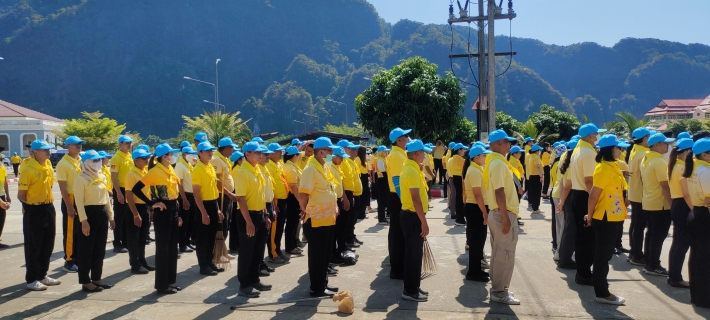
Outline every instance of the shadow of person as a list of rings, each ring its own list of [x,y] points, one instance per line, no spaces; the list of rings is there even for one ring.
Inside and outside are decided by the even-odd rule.
[[[12,286],[0,289],[0,306],[5,302],[18,298],[33,292],[27,289],[27,284],[24,280],[23,283]],[[62,271],[60,272],[56,272],[52,274],[46,274],[51,278],[57,278],[67,273]],[[66,282],[62,280],[63,284]],[[47,289],[51,291],[51,288]]]
[[[377,233],[382,230],[386,227],[390,226],[388,225],[383,225],[378,223],[374,225],[365,230],[364,233]]]
[[[470,281],[462,279],[463,283],[459,289],[459,295],[455,298],[458,303],[467,308],[484,308],[489,306],[488,299],[488,290],[486,289],[487,283]]]
[[[618,308],[619,306],[608,305],[597,303],[595,300],[596,295],[593,286],[580,285],[575,282],[576,270],[564,270],[567,275],[568,275],[566,279],[569,288],[577,293],[583,307],[588,314],[595,318],[622,319],[632,319]],[[609,283],[615,280],[609,279]]]
[[[403,284],[401,280],[390,279],[389,274],[390,270],[388,260],[389,262],[389,257],[385,257],[382,262],[382,267],[370,285],[370,289],[374,291],[368,298],[362,311],[386,311],[390,306],[400,303],[402,288]]]

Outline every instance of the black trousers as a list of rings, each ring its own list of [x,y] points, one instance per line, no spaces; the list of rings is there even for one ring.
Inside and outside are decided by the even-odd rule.
[[[445,171],[443,167],[442,159],[440,159],[434,158],[434,167],[435,173],[434,182],[437,183],[437,175],[438,177],[438,183],[443,184],[445,180]]]
[[[76,243],[77,233],[81,233],[81,224],[78,220],[78,212],[74,217],[70,218],[68,216],[67,209],[68,209],[64,201],[62,199],[60,207],[62,214],[63,245],[64,253],[64,260],[69,264],[74,264],[76,259]],[[75,204],[71,203],[77,213],[77,210]],[[73,200],[73,195],[71,197]]]
[[[183,222],[182,226],[179,229],[180,236],[179,239],[179,248],[185,248],[189,244],[192,237],[194,228],[195,228],[196,218],[201,216],[197,207],[193,193],[189,193],[185,192],[186,199],[179,198],[179,204],[180,216]],[[186,200],[190,206],[190,210],[184,210],[183,204]],[[201,223],[201,217],[198,222]]]
[[[662,210],[658,211],[646,211],[648,216],[648,224],[650,236],[650,243],[645,256],[646,266],[648,268],[654,269],[660,266],[660,258],[662,250],[663,242],[667,238],[671,223],[671,214],[670,210]]]
[[[47,274],[54,245],[56,230],[56,212],[53,204],[37,205],[31,205],[23,204],[24,213],[23,218],[24,252],[25,256],[26,274],[25,280],[28,284],[37,281],[43,280]]]
[[[690,232],[690,241],[691,245],[689,261],[689,275],[691,303],[699,307],[710,308],[710,267],[710,235],[710,212],[707,207],[695,206],[688,220]]]
[[[411,211],[401,211],[400,217],[401,226],[404,238],[405,249],[404,256],[404,291],[408,294],[417,294],[421,281],[421,275],[424,239],[421,235],[422,230],[421,225],[421,221],[416,213]]]
[[[551,212],[552,218],[551,227],[552,241],[553,249],[557,250],[558,246],[557,236],[556,229],[556,203],[554,202],[554,198],[551,196],[549,197],[552,211]]]
[[[465,224],[465,214],[458,214],[464,212],[463,191],[463,180],[462,176],[455,175],[451,177],[454,185],[455,191],[454,196],[455,194],[455,200],[454,202],[455,206],[456,218],[456,222],[461,224]]]
[[[388,249],[390,260],[390,264],[391,268],[390,273],[390,277],[400,277],[404,276],[405,255],[405,243],[404,234],[402,230],[400,217],[402,205],[399,196],[394,192],[389,195],[388,211],[390,214],[390,224],[388,232]]]
[[[249,237],[246,233],[246,228],[247,224],[245,219],[241,214],[235,217],[238,221],[238,229],[240,240],[240,252],[238,258],[238,263],[237,276],[240,283],[240,289],[248,288],[255,284],[260,282],[259,274],[260,270],[260,264],[264,257],[266,243],[267,231],[265,223],[264,215],[262,211],[249,211],[249,215],[254,226],[255,230],[254,236]]]
[[[346,243],[351,242],[347,240],[348,230],[348,215],[343,208],[342,197],[337,202],[340,214],[336,218],[336,223],[334,227],[334,233],[333,240],[334,242],[333,253],[340,253],[346,251],[347,247]]]
[[[347,218],[347,224],[346,228],[345,241],[348,243],[352,243],[353,241],[355,225],[357,221],[360,204],[359,203],[359,197],[354,196],[353,191],[345,190],[344,192],[344,196],[347,196],[350,202],[350,210],[346,212]]]
[[[310,219],[303,223],[304,232],[308,240],[308,270],[310,282],[310,290],[315,293],[320,293],[324,291],[328,282],[327,279],[327,272],[329,264],[329,257],[331,256],[333,241],[334,226],[330,226],[312,227]]]
[[[540,181],[540,175],[531,175],[527,181],[527,185],[528,201],[534,211],[539,210],[540,206],[542,190],[542,185]]]
[[[272,224],[269,233],[269,238],[267,242],[268,252],[270,257],[275,258],[282,254],[281,243],[283,236],[285,224],[287,213],[287,199],[278,199],[277,204],[277,208],[279,209],[279,213],[277,214],[276,219],[273,219],[273,215],[271,215]]]
[[[0,208],[0,236],[2,236],[2,231],[3,231],[6,219],[6,210]],[[0,196],[0,200],[1,199],[4,201],[6,201],[6,196]]]
[[[548,193],[550,181],[550,166],[544,166],[543,168],[544,178],[544,182],[541,189],[542,193],[547,195]]]
[[[676,282],[683,281],[683,278],[681,273],[687,252],[690,247],[690,235],[688,219],[691,211],[687,204],[683,198],[676,199],[673,199],[671,206],[671,218],[673,225],[673,239],[669,255],[669,279]]]
[[[179,236],[178,227],[178,219],[179,213],[177,201],[169,201],[167,200],[162,202],[166,205],[166,210],[162,211],[155,209],[154,214],[155,243],[156,247],[155,262],[155,289],[160,290],[168,289],[170,285],[176,283],[178,246],[178,240]]]
[[[118,201],[116,196],[114,196],[113,206],[114,214],[115,227],[113,231],[114,240],[113,241],[113,247],[120,249],[128,247],[127,240],[127,234],[128,230],[133,223],[132,213],[130,211],[127,204],[127,200],[125,200],[125,188],[120,188],[120,192],[124,198],[124,203],[122,204]]]
[[[229,226],[230,233],[234,236],[228,238],[229,250],[238,251],[240,247],[238,232],[238,225],[236,217],[242,214],[241,213],[238,207],[238,203],[234,203],[232,207],[232,212],[230,222],[225,224]]]
[[[370,207],[370,203],[371,193],[369,181],[369,174],[360,174],[360,178],[363,189],[362,194],[359,201],[360,207],[359,206],[360,211],[359,214],[358,219],[364,219],[367,212],[367,208]]]
[[[573,209],[573,203],[572,192],[571,190],[565,203],[563,208],[564,218],[565,218],[563,231],[561,240],[558,244],[558,253],[559,259],[558,266],[570,266],[573,262],[572,257],[576,249],[577,226]]]
[[[623,229],[623,225],[621,221],[617,222],[607,221],[605,213],[604,220],[600,220],[592,219],[592,226],[595,236],[594,241],[594,256],[593,265],[594,271],[593,275],[595,296],[601,298],[607,298],[610,294],[608,289],[609,285],[607,279],[609,268],[609,262],[613,255],[619,229]]]
[[[147,240],[150,227],[150,219],[148,206],[144,204],[135,204],[136,208],[142,220],[141,227],[135,226],[132,214],[130,220],[126,220],[127,227],[126,234],[127,232],[126,247],[128,249],[129,263],[132,269],[137,269],[141,266],[146,264],[145,253],[146,240]]]
[[[448,198],[448,185],[449,187],[448,179],[444,175],[443,186],[443,198]],[[442,170],[446,175],[446,171],[448,170],[442,169]]]
[[[649,249],[650,237],[650,231],[646,231],[645,240],[644,242],[644,232],[648,223],[648,213],[642,209],[642,204],[638,202],[631,202],[632,212],[629,234],[631,242],[631,255],[634,259],[639,260],[644,258],[644,253],[647,253]]]
[[[210,221],[209,225],[203,225],[201,212],[199,216],[196,220],[194,228],[194,237],[196,241],[196,255],[200,269],[204,269],[208,267],[213,263],[214,253],[214,249],[216,234],[220,226],[218,213],[219,200],[202,201]]]
[[[12,164],[13,170],[15,177],[19,177],[18,176],[19,163],[17,164]]]
[[[486,274],[481,269],[481,262],[484,258],[484,248],[487,236],[488,229],[487,225],[484,225],[483,213],[477,204],[466,203],[463,211],[466,218],[466,238],[469,245],[469,269],[467,275],[469,277],[479,277]]]
[[[298,243],[298,236],[297,232],[300,221],[300,211],[301,213],[300,205],[296,197],[290,192],[287,199],[286,215],[285,228],[285,251],[290,252],[296,248]],[[343,213],[341,211],[341,216]]]
[[[378,194],[377,198],[378,216],[378,222],[386,222],[386,212],[390,193],[389,190],[387,173],[383,173],[383,177],[377,177],[376,182]]]
[[[84,206],[86,213],[88,223],[90,227],[89,236],[85,236],[80,229],[77,235],[77,244],[76,246],[78,253],[76,262],[78,269],[79,284],[87,284],[93,281],[100,281],[102,278],[102,272],[108,234],[108,219],[105,205]]]
[[[222,196],[217,200],[220,204],[220,209],[223,214],[224,218],[222,222],[222,229],[225,239],[227,238],[229,234],[232,216],[233,209],[235,204],[226,196]]]
[[[595,246],[595,235],[593,227],[585,227],[584,217],[587,213],[587,209],[589,194],[585,191],[572,189],[570,193],[575,224],[577,229],[575,241],[575,255],[577,266],[577,275],[584,278],[592,278],[592,273],[591,268],[594,262]]]

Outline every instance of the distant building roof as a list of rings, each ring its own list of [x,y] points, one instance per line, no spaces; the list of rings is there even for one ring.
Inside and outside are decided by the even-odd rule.
[[[692,113],[694,109],[703,103],[704,99],[665,99],[660,101],[658,105],[649,111],[647,112],[645,116],[651,116],[663,114],[685,114]]]
[[[62,122],[63,120],[29,109],[4,101],[0,100],[0,118],[15,117],[23,117],[32,118],[40,120],[45,120],[58,122]]]

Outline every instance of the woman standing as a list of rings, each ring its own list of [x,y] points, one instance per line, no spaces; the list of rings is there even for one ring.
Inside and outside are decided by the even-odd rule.
[[[378,223],[382,225],[387,225],[388,223],[386,219],[386,210],[389,194],[389,190],[387,176],[386,164],[387,154],[390,150],[383,145],[378,146],[374,168],[376,173],[376,178],[375,182],[377,186],[378,193],[377,197]],[[443,170],[441,177],[443,182]]]
[[[109,289],[114,286],[102,282],[102,272],[109,227],[112,231],[115,227],[112,208],[109,198],[108,178],[102,172],[103,165],[102,160],[106,158],[94,150],[87,150],[82,156],[81,174],[74,180],[73,191],[77,211],[81,225],[81,233],[77,238],[77,245],[78,257],[77,261],[79,282],[82,286],[82,291],[89,292],[99,292],[105,289]]]
[[[553,216],[552,230],[554,258],[553,259],[557,260],[557,251],[562,235],[562,231],[564,228],[564,217],[562,212],[557,212],[556,208],[556,204],[559,203],[562,175],[559,171],[561,157],[567,150],[566,145],[562,142],[554,148],[555,157],[554,162],[550,170],[552,188],[551,197],[552,216]]]
[[[623,222],[626,218],[629,202],[627,196],[628,187],[624,175],[619,168],[617,162],[624,147],[628,149],[629,145],[618,141],[615,135],[607,134],[599,139],[598,145],[600,149],[595,159],[597,163],[593,175],[593,185],[588,202],[586,219],[586,227],[593,226],[595,234],[595,248],[593,266],[594,271],[593,275],[595,295],[595,301],[602,304],[623,305],[626,299],[610,293],[607,278],[609,270],[609,262],[613,254],[619,230],[623,228]]]
[[[669,158],[668,168],[669,184],[672,201],[671,206],[671,217],[673,224],[673,239],[669,255],[669,277],[667,281],[672,287],[689,288],[689,283],[683,280],[681,273],[686,254],[690,246],[688,223],[688,217],[691,211],[689,206],[684,199],[681,187],[682,174],[685,168],[685,159],[690,155],[692,156],[691,150],[693,146],[693,140],[686,138],[678,140],[676,144],[672,149]]]
[[[137,197],[132,190],[135,185],[143,178],[147,172],[148,160],[153,155],[142,149],[136,149],[132,154],[132,167],[125,177],[125,198],[129,209],[132,215],[132,219],[127,217],[126,242],[132,274],[146,274],[150,271],[154,271],[155,267],[148,264],[145,257],[145,248],[148,237],[152,217],[150,213],[150,208],[145,201]],[[150,189],[145,187],[142,192],[150,195]]]
[[[551,166],[551,154],[552,148],[549,143],[545,142],[542,145],[542,149],[541,160],[543,168],[544,176],[543,174],[544,180],[542,188],[542,199],[549,199],[548,195],[548,191],[550,184]]]
[[[178,187],[179,179],[171,166],[177,162],[177,155],[178,149],[173,149],[166,142],[157,146],[153,156],[149,162],[149,170],[131,190],[140,199],[158,209],[154,211],[153,219],[155,229],[156,245],[155,288],[159,293],[168,294],[176,293],[182,289],[175,285],[176,281],[179,232],[177,228],[183,224],[179,216],[178,199]],[[150,187],[151,200],[144,192],[143,187]]]
[[[453,189],[450,195],[453,201],[450,202],[455,206],[450,209],[454,214],[456,221],[456,226],[466,226],[466,221],[464,213],[463,190],[463,167],[465,161],[463,157],[468,149],[462,143],[457,143],[453,148],[453,154],[449,160],[447,165],[449,177],[452,182]]]
[[[483,174],[483,168],[486,155],[492,153],[481,146],[474,146],[469,152],[469,159],[466,160],[464,166],[465,177],[464,182],[465,190],[464,194],[466,203],[464,209],[467,223],[466,230],[466,238],[469,245],[469,269],[466,275],[467,280],[482,282],[488,282],[490,279],[488,273],[482,270],[482,265],[485,261],[484,250],[487,234],[488,213],[487,200],[482,188]]]
[[[370,207],[370,200],[371,194],[369,181],[370,183],[370,172],[367,165],[367,149],[361,145],[357,150],[357,156],[356,163],[359,168],[360,172],[360,179],[362,186],[362,193],[359,199],[360,205],[358,215],[358,219],[363,219],[367,218],[366,213],[369,213]]]
[[[507,159],[512,166],[513,168],[517,169],[521,176],[525,176],[525,170],[520,160],[521,159],[523,150],[518,146],[513,146],[510,151],[507,157]],[[522,196],[519,192],[518,194],[519,202]]]
[[[283,168],[285,177],[289,188],[289,193],[287,199],[287,213],[285,227],[285,250],[290,254],[302,254],[302,249],[297,246],[298,237],[297,231],[299,224],[301,211],[299,202],[297,198],[299,185],[302,171],[298,165],[301,156],[299,151],[296,147],[292,146],[286,149],[284,156],[284,164]]]
[[[238,233],[237,219],[231,219],[230,224],[230,234],[233,234],[235,236],[229,237],[229,253],[238,253],[240,245],[239,240]],[[230,161],[233,163],[231,170],[231,175],[234,180],[238,171],[240,167],[244,160],[244,154],[239,151],[235,151],[230,157]],[[241,214],[238,207],[238,203],[234,203],[233,210],[233,217]]]
[[[541,214],[544,212],[540,210],[539,211],[541,194],[544,181],[544,176],[543,165],[540,157],[540,153],[542,149],[539,145],[535,144],[530,149],[529,154],[527,159],[528,163],[527,170],[527,185],[528,201],[533,210],[532,214]]]

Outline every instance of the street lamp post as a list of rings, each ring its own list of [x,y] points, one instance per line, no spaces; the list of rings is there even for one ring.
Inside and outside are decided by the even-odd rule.
[[[349,122],[348,119],[347,105],[344,103],[330,99],[325,100],[328,101],[335,103],[340,104],[344,106],[345,112],[346,126],[347,126]]]
[[[211,85],[215,88],[215,98],[217,98],[217,86],[213,83],[196,79],[190,77],[184,76],[183,78],[187,80],[195,81],[198,82]],[[217,101],[215,101],[215,110],[216,112],[218,108]]]
[[[304,125],[304,131],[303,131],[305,134],[306,130],[306,124],[307,123],[303,122],[297,120],[293,120],[293,122],[295,122],[300,123]]]
[[[303,114],[311,117],[316,117],[317,119],[317,129],[320,129],[319,122],[319,117],[318,115],[308,114],[305,113]]]
[[[222,107],[226,109],[226,107],[222,104],[218,104],[214,102],[206,100],[203,100],[203,102],[211,104],[217,104],[217,105]]]
[[[216,79],[215,84],[216,82],[215,89],[215,105],[218,106],[219,106],[218,86],[219,83],[218,78],[218,63],[222,60],[218,58],[217,60],[216,58],[215,69],[215,77]]]

